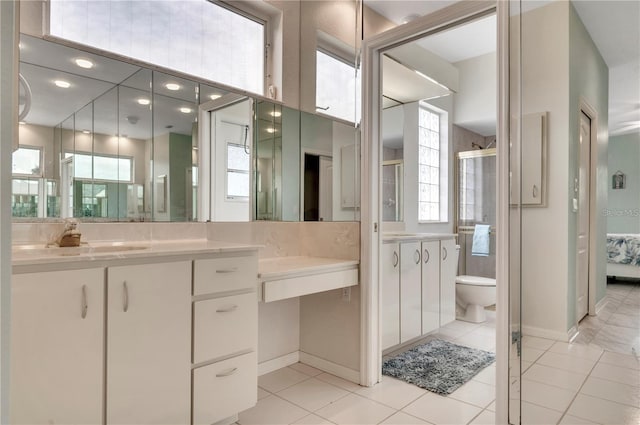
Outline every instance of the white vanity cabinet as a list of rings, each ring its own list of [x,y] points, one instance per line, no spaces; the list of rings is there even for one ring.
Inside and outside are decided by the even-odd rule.
[[[412,339],[418,337],[422,334],[422,325],[421,286],[421,245],[419,241],[414,241],[410,242],[404,242],[400,244],[400,344]]]
[[[422,247],[422,333],[425,334],[438,329],[440,324],[440,241],[422,241]]]
[[[455,321],[456,315],[456,302],[455,279],[457,272],[457,264],[456,245],[454,239],[444,239],[440,241],[440,325],[441,327],[451,322]]]
[[[381,282],[380,300],[381,308],[380,316],[381,336],[381,346],[383,350],[400,343],[400,256],[399,243],[395,242],[382,244],[380,259],[382,266],[380,282]]]
[[[191,261],[109,267],[107,280],[108,290],[107,315],[107,391],[106,418],[108,424],[179,424],[187,424],[190,420],[191,304]]]
[[[104,301],[104,268],[16,274],[12,277],[10,413],[10,424],[32,424],[67,423],[102,424],[103,388],[103,355]]]

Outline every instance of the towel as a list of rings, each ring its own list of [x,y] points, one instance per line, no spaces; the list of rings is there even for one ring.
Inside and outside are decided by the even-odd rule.
[[[474,230],[472,248],[472,256],[489,256],[490,248],[490,225],[486,225],[476,224]]]

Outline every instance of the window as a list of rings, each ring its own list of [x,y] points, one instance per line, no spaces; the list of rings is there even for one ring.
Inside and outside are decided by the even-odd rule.
[[[123,182],[132,182],[133,166],[133,158],[120,156],[107,156],[73,153],[66,153],[65,158],[74,157],[74,177],[80,179],[84,179]]]
[[[248,201],[250,185],[249,182],[250,158],[250,154],[245,150],[245,146],[232,143],[227,143],[227,168],[226,172],[227,178],[227,191],[226,195],[228,199],[234,199],[241,198]]]
[[[42,158],[42,149],[38,147],[30,147],[22,146],[13,153],[12,162],[12,174],[22,176],[32,176],[39,177],[43,175],[41,166]]]
[[[12,217],[38,217],[38,204],[40,192],[40,179],[12,179]]]
[[[355,66],[317,49],[316,62],[316,108],[318,112],[342,119],[346,121],[355,122],[360,119],[360,77],[356,73]]]
[[[418,217],[419,221],[441,221],[440,182],[441,173],[440,166],[440,115],[421,104],[419,110],[419,125],[418,129],[419,149],[418,161],[419,169],[419,208]]]
[[[84,0],[50,0],[50,34],[62,38],[143,61],[246,90],[255,93],[264,94],[265,56],[265,23],[206,0],[161,1],[153,0],[116,0],[106,1]]]

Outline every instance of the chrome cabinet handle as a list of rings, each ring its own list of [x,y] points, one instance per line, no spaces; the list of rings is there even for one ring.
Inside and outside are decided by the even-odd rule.
[[[82,297],[81,314],[81,318],[84,319],[86,318],[88,309],[87,294],[86,289],[86,285],[82,285]]]
[[[238,370],[237,366],[226,371],[216,374],[216,377],[220,378],[221,377],[225,377],[229,376],[233,374]]]
[[[393,264],[394,268],[398,266],[399,259],[398,255],[396,251],[394,251],[393,256],[394,260]]]
[[[127,282],[125,280],[123,283],[123,311],[126,313],[128,311],[129,305],[129,298]]]
[[[423,258],[425,258],[424,262],[425,264],[428,263],[429,259],[430,259],[430,255],[428,250],[426,249],[425,248]]]
[[[421,261],[421,255],[420,250],[416,249],[415,253],[416,263],[417,264],[419,264]]]
[[[448,255],[446,247],[443,247],[443,261],[447,259],[447,255]]]
[[[238,307],[238,305],[232,305],[232,306],[224,308],[218,309],[217,308],[216,313],[222,313],[231,312],[237,309]]]
[[[532,195],[535,199],[537,197],[538,191],[537,187],[534,183],[532,190]]]
[[[229,273],[233,273],[237,271],[239,269],[235,268],[230,268],[232,269],[222,269],[216,270],[216,273],[223,274]]]

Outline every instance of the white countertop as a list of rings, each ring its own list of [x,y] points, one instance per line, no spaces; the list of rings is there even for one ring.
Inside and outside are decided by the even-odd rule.
[[[426,233],[392,232],[383,232],[382,234],[383,242],[389,242],[411,240],[421,240],[421,241],[454,239],[456,234],[442,233]]]
[[[289,256],[285,257],[281,257],[265,258],[259,259],[259,277],[260,281],[268,281],[286,278],[329,272],[346,269],[357,268],[360,261],[329,258],[302,256]]]
[[[16,245],[12,247],[12,258],[13,272],[28,272],[30,267],[52,265],[59,265],[71,268],[85,268],[115,265],[124,260],[163,258],[174,256],[190,256],[228,252],[257,251],[259,245],[241,244],[200,239],[186,239],[184,240],[152,241],[133,241],[110,243],[95,243],[83,244],[79,247],[60,248],[56,247],[48,248],[43,245]]]

